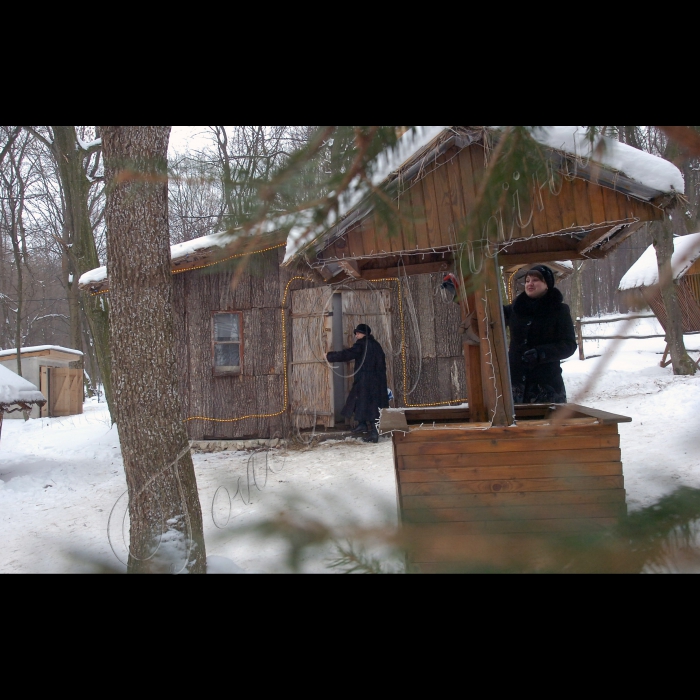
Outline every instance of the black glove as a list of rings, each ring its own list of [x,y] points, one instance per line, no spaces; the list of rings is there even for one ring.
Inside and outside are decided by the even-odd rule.
[[[534,368],[539,362],[539,355],[538,350],[533,348],[524,353],[521,359],[522,363],[529,369]]]

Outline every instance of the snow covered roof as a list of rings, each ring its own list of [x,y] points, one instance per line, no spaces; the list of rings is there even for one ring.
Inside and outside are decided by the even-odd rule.
[[[619,291],[622,291],[644,287],[648,287],[658,284],[658,266],[655,248],[652,244],[643,254],[622,279],[619,286]],[[700,233],[674,238],[674,253],[672,259],[672,266],[674,279],[680,279],[700,257]]]
[[[284,245],[287,236],[278,231],[261,235],[251,235],[239,230],[214,234],[171,246],[171,268],[173,272],[185,271],[194,267],[201,267],[234,257],[257,253]],[[79,282],[80,289],[94,292],[107,290],[108,284],[108,273],[106,265],[87,272],[80,277]]]
[[[38,403],[46,403],[45,397],[38,391],[36,386],[0,364],[0,409],[6,408],[14,404],[21,403],[27,404]]]
[[[531,132],[534,139],[543,146],[566,155],[575,157],[582,163],[581,172],[592,163],[607,171],[613,171],[615,178],[622,177],[644,188],[645,197],[640,193],[633,194],[648,199],[672,193],[684,194],[685,184],[681,171],[673,164],[661,158],[606,137],[598,136],[593,143],[587,138],[586,128],[582,126],[547,126],[533,128]],[[471,127],[441,126],[418,126],[402,136],[395,147],[386,151],[378,157],[371,183],[376,187],[389,181],[405,168],[418,162],[453,134],[457,137],[466,130],[487,131],[497,134],[503,127],[495,126]],[[361,191],[353,191],[341,200],[337,219],[326,222],[325,226],[310,227],[298,226],[290,232],[284,264],[287,263],[311,246],[325,233],[335,231],[338,224],[348,222],[357,217],[360,202],[367,194]],[[329,237],[336,238],[337,232]]]
[[[65,353],[77,355],[82,357],[83,353],[80,351],[63,347],[50,345],[41,346],[25,347],[20,349],[20,353],[23,354],[39,353],[49,351],[57,351]],[[0,351],[0,358],[16,356],[18,350],[14,349]]]
[[[573,155],[587,162],[588,160],[621,173],[629,179],[664,194],[675,193],[684,194],[685,184],[681,171],[670,162],[613,139],[600,136],[591,144],[584,126],[550,126],[533,129],[532,135],[535,140],[544,146]]]

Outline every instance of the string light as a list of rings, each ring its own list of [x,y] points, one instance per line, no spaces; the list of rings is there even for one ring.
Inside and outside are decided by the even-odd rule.
[[[221,419],[199,416],[195,416],[185,419],[185,423],[199,420],[216,423],[232,423],[250,419],[259,419],[279,417],[287,412],[289,401],[289,386],[287,352],[287,340],[286,317],[285,309],[289,291],[292,282],[300,280],[314,282],[310,277],[296,276],[289,280],[286,286],[282,304],[283,364],[284,398],[283,407],[279,412],[263,414],[255,414],[229,419]],[[372,281],[376,283],[396,282],[399,302],[399,311],[401,330],[401,348],[404,394],[404,402],[407,408],[427,408],[466,403],[469,399],[459,399],[434,403],[416,404],[411,403],[407,400],[408,382],[408,364],[406,355],[405,328],[405,319],[403,305],[403,290],[400,278],[385,278]],[[245,253],[237,254],[225,259],[197,267],[172,271],[173,275],[206,268],[248,255],[260,254],[286,246],[286,242],[252,253]],[[109,293],[109,289],[92,293],[91,296],[97,296]]]
[[[283,368],[284,396],[283,407],[280,411],[275,413],[250,415],[231,419],[218,419],[199,416],[187,418],[184,422],[186,423],[199,420],[216,423],[232,423],[250,419],[279,417],[287,412],[288,406],[288,374],[287,351],[286,316],[285,310],[289,289],[292,283],[299,280],[314,282],[311,278],[300,276],[295,276],[288,281],[282,303],[282,308],[283,358]]]

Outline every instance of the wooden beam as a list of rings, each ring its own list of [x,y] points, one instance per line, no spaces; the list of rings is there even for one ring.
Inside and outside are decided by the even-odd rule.
[[[504,254],[498,255],[500,264],[506,267],[550,262],[555,261],[584,260],[589,257],[584,255],[573,249],[568,248],[557,251],[551,251],[536,253]]]
[[[578,252],[584,254],[586,253],[598,245],[603,241],[618,231],[623,226],[616,226],[611,228],[597,229],[591,232],[581,241],[577,247]]]
[[[614,237],[601,247],[602,252],[607,256],[626,240],[648,222],[640,221],[631,225]]]
[[[482,372],[481,347],[472,345],[465,342],[463,346],[465,361],[467,391],[470,414],[470,422],[475,423],[486,422],[488,418],[482,379]],[[480,337],[478,320],[473,316],[471,323],[473,333]],[[475,295],[471,294],[467,300],[468,307],[473,311],[476,307]],[[467,321],[463,309],[463,321]]]
[[[443,262],[436,262],[402,266],[401,268],[395,267],[383,269],[369,269],[361,271],[361,278],[365,280],[370,281],[390,277],[397,277],[405,275],[409,276],[441,272],[448,272],[451,268],[451,262],[445,261]]]
[[[484,269],[481,282],[474,295],[481,342],[480,355],[484,402],[488,413],[488,418],[494,426],[512,426],[515,422],[515,415],[508,357],[500,282],[498,275],[498,261],[496,257],[485,257],[484,262]]]
[[[357,261],[349,259],[345,259],[343,260],[339,260],[337,264],[351,277],[355,279],[360,279],[362,278]]]

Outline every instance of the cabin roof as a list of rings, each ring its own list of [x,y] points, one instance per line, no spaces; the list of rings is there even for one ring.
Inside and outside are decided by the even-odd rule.
[[[34,404],[39,403],[43,404],[47,401],[36,386],[0,364],[0,410],[4,410],[10,406],[16,404]]]
[[[556,164],[569,175],[573,168],[579,177],[589,177],[593,168],[595,181],[641,201],[650,202],[671,194],[683,194],[685,187],[683,176],[679,169],[670,162],[609,138],[599,136],[594,143],[589,142],[584,126],[559,126],[555,127],[539,127],[532,130],[533,138],[552,152]],[[489,137],[498,137],[499,127],[438,126],[434,127],[422,126],[405,134],[394,149],[379,157],[373,177],[373,185],[387,187],[400,178],[402,184],[421,177],[425,167],[452,147],[465,148],[474,143],[482,143]],[[357,201],[355,194],[341,201],[337,219],[328,226],[320,227],[309,238],[307,230],[292,231],[289,238],[284,264],[297,259],[310,249],[323,249],[345,233],[352,226],[370,213],[373,208],[367,201]]]
[[[623,277],[619,286],[619,291],[623,291],[645,287],[650,287],[658,284],[658,263],[655,249],[652,244],[642,255]],[[674,238],[674,253],[672,257],[672,267],[674,280],[682,278],[700,257],[700,232],[688,235]]]
[[[224,261],[286,246],[286,234],[281,232],[253,235],[245,234],[242,229],[214,234],[171,246],[171,269],[173,274],[204,268]],[[108,271],[106,265],[83,274],[78,281],[80,289],[94,294],[107,292],[109,288]]]
[[[52,345],[47,345],[43,346],[25,347],[20,349],[22,358],[31,357],[47,357],[54,359],[72,361],[76,361],[84,355],[81,351]],[[0,361],[4,361],[11,360],[17,356],[17,349],[0,350]]]

